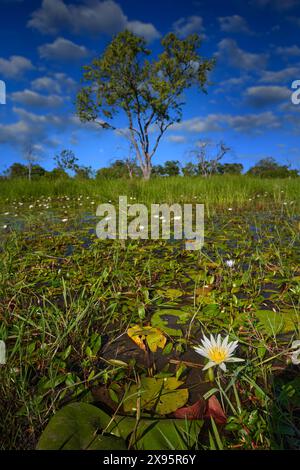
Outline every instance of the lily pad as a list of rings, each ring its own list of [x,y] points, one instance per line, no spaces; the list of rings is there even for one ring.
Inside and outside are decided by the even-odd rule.
[[[74,403],[66,406],[56,413],[41,436],[37,446],[38,450],[119,450],[125,450],[126,446],[125,442],[122,438],[108,434],[101,435],[100,431],[106,428],[110,421],[110,416],[94,406],[86,403]]]
[[[149,348],[152,352],[156,352],[159,347],[163,349],[166,343],[166,338],[160,329],[150,326],[139,327],[139,325],[135,325],[127,330],[127,334],[141,349],[146,350],[145,342],[147,342]]]
[[[163,310],[159,310],[154,313],[151,318],[151,325],[154,327],[159,327],[162,331],[170,336],[181,337],[182,335],[182,330],[179,328],[172,328],[168,326],[168,321],[162,317],[172,316],[177,317],[176,324],[178,325],[187,323],[191,315],[190,313],[182,310],[164,309]]]
[[[174,377],[156,378],[151,378],[143,377],[139,386],[135,384],[131,386],[125,399],[123,407],[125,412],[131,412],[136,410],[137,404],[137,400],[140,396],[141,402],[141,408],[144,410],[152,410],[161,415],[166,415],[171,413],[184,406],[188,399],[188,389],[178,389],[179,386],[183,384],[183,382],[178,380]]]
[[[93,405],[82,403],[73,403],[67,405],[55,414],[46,427],[37,445],[37,450],[80,450],[84,449],[95,450],[126,450],[125,441],[134,433],[132,444],[133,448],[139,450],[187,450],[193,448],[197,443],[199,433],[203,425],[203,420],[188,421],[181,419],[140,419],[136,427],[136,418],[116,415],[112,417]],[[102,437],[99,429],[105,429],[106,433]],[[94,442],[89,445],[91,438]]]
[[[260,324],[266,333],[271,336],[276,335],[280,333],[287,333],[295,330],[295,325],[299,324],[300,318],[294,311],[284,312],[275,312],[271,310],[258,310],[255,314],[258,319]]]

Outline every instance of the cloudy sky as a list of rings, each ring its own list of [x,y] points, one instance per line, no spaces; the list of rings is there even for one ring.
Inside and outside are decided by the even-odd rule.
[[[49,170],[54,166],[53,156],[65,148],[72,149],[82,164],[99,168],[128,153],[127,142],[113,133],[82,124],[76,119],[74,101],[82,73],[82,66],[101,53],[114,34],[126,28],[145,37],[155,54],[159,53],[161,37],[172,30],[181,37],[196,32],[203,37],[202,54],[207,57],[216,56],[217,65],[210,78],[212,82],[207,95],[191,91],[187,92],[182,122],[170,129],[157,152],[154,163],[160,163],[169,159],[179,159],[183,164],[191,159],[191,151],[199,140],[224,141],[232,150],[226,161],[242,162],[246,169],[262,157],[273,156],[283,163],[289,163],[300,169],[300,107],[291,103],[291,83],[300,78],[300,0],[183,0],[121,0],[117,2],[113,0],[0,0],[1,23],[0,36],[0,79],[6,83],[6,105],[0,104],[0,173],[16,160],[22,162],[22,150],[29,141],[34,145],[41,158],[40,163]],[[118,125],[125,125],[120,117]]]

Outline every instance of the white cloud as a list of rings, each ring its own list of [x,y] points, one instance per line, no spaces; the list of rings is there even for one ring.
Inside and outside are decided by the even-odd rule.
[[[127,21],[126,29],[127,29],[137,35],[145,38],[147,40],[146,41],[150,42],[161,37],[161,35],[151,23],[144,23],[140,21],[129,21],[128,23]]]
[[[220,24],[220,29],[225,32],[232,33],[245,33],[249,34],[251,32],[247,23],[245,19],[239,15],[231,15],[233,16],[219,17],[218,20]]]
[[[34,68],[30,60],[22,56],[14,55],[7,59],[0,58],[0,72],[4,77],[13,78],[19,78],[26,72],[30,70],[35,69]]]
[[[26,89],[26,90],[12,93],[12,100],[26,106],[37,107],[57,107],[63,104],[63,98],[57,95],[50,95],[46,96],[30,90]]]
[[[64,91],[66,92],[75,90],[76,85],[76,81],[72,78],[68,76],[64,73],[52,73],[51,76],[45,76],[39,77],[35,79],[31,82],[31,86],[33,90],[37,91],[60,94]]]
[[[61,37],[59,37],[52,43],[45,44],[39,47],[38,50],[41,58],[52,60],[71,61],[75,60],[79,60],[86,57],[90,54],[87,48],[83,46],[78,45],[71,41]]]
[[[78,34],[82,33],[101,34],[101,33],[109,35],[115,34],[127,28],[133,30],[137,34],[142,34],[148,41],[159,38],[160,34],[152,24],[139,21],[130,21],[124,13],[121,7],[114,0],[108,0],[100,1],[98,0],[86,1],[80,4],[70,3],[66,4],[63,0],[43,0],[41,8],[33,12],[29,21],[28,26],[38,30],[42,33],[49,34],[55,34],[64,29],[71,31]]]
[[[189,35],[194,33],[198,33],[199,34],[204,32],[203,20],[202,17],[194,15],[195,16],[183,17],[179,19],[174,23],[173,22],[172,30],[173,28],[175,34],[181,37],[185,37]]]
[[[266,64],[268,56],[265,54],[253,53],[247,52],[238,47],[238,45],[235,40],[227,38],[220,41],[218,45],[218,51],[216,55],[219,60],[225,61],[234,67],[245,70],[252,70],[264,68]]]
[[[72,114],[64,114],[56,115],[52,113],[46,114],[37,114],[18,107],[14,107],[13,111],[17,118],[16,122],[9,124],[0,124],[0,143],[8,144],[14,147],[21,147],[30,142],[34,144],[52,146],[54,141],[53,134],[56,136],[56,134],[61,133],[67,130],[73,131],[86,129],[87,130],[101,132],[101,129],[93,123],[82,124],[79,119]]]
[[[291,90],[285,87],[281,86],[254,86],[248,88],[245,93],[247,100],[249,104],[255,107],[261,107],[268,106],[280,103],[284,100],[289,100],[291,95]]]
[[[280,55],[284,57],[287,56],[293,56],[295,57],[300,56],[300,47],[296,45],[292,45],[294,46],[282,47],[277,47],[276,52]]]
[[[31,85],[34,90],[41,91],[60,93],[61,93],[61,87],[59,83],[51,77],[44,76],[36,79],[31,82]]]
[[[181,135],[172,134],[168,136],[167,135],[167,139],[169,142],[178,143],[184,143],[186,140],[185,136]]]
[[[276,71],[263,71],[263,72],[259,81],[261,82],[270,83],[287,84],[292,81],[299,78],[300,72],[300,67],[298,66],[294,66],[292,67],[288,67],[284,69]]]
[[[268,129],[276,129],[280,127],[281,123],[279,117],[269,110],[268,112],[241,115],[221,114],[211,114],[204,117],[197,117],[174,124],[171,129],[174,131],[197,133],[214,132],[223,131],[229,128],[237,132],[244,133],[259,133],[264,132]]]
[[[220,123],[220,114],[208,114],[205,118],[197,117],[186,120],[184,120],[179,123],[175,123],[171,128],[172,131],[180,131],[197,132],[195,133],[204,132],[219,131],[223,129]]]

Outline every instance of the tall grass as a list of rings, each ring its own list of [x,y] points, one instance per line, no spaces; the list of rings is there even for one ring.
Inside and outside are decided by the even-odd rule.
[[[54,197],[65,195],[72,196],[87,195],[95,198],[99,201],[117,200],[119,195],[125,195],[137,198],[139,202],[149,203],[160,202],[192,202],[193,198],[207,205],[209,209],[235,207],[263,207],[266,203],[281,204],[285,203],[299,205],[300,197],[300,189],[299,178],[289,179],[264,179],[245,176],[231,176],[215,176],[210,178],[196,177],[180,177],[154,178],[150,181],[121,179],[113,180],[108,179],[86,180],[60,179],[52,181],[45,179],[29,182],[25,180],[8,180],[0,181],[0,201],[4,202],[19,199],[29,199],[43,196]]]

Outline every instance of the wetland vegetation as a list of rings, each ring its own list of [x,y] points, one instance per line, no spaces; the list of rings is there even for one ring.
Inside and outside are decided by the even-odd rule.
[[[0,300],[1,336],[6,344],[6,364],[1,366],[1,448],[6,449],[59,448],[168,449],[300,449],[299,426],[299,406],[300,392],[299,367],[292,342],[299,340],[300,252],[299,184],[297,179],[261,179],[242,176],[216,176],[208,179],[180,177],[154,179],[148,182],[138,180],[68,181],[2,181],[0,185],[1,203],[1,265]],[[185,251],[183,241],[151,240],[99,240],[95,234],[97,205],[104,202],[117,203],[119,194],[127,195],[129,203],[196,202],[205,204],[205,241],[202,251]],[[207,361],[195,351],[204,336],[219,335],[238,342],[235,353],[243,362],[228,364],[225,372],[217,367],[202,370]]]

